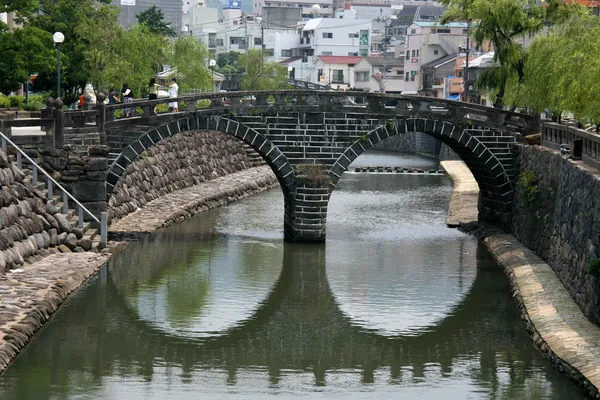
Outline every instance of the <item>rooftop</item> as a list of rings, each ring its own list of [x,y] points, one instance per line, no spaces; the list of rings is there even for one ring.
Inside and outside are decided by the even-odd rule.
[[[323,63],[328,64],[348,64],[346,65],[354,64],[358,63],[363,58],[359,56],[325,56],[321,55],[317,57],[316,57],[315,61],[319,58]]]

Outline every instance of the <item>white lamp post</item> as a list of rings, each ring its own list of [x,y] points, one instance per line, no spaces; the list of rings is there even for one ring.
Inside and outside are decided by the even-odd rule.
[[[216,65],[216,60],[212,59],[209,60],[209,65],[212,71],[212,72],[213,90],[216,91],[216,86],[214,80],[214,69]]]
[[[64,41],[65,37],[63,36],[65,35],[60,32],[55,32],[53,35],[53,40],[55,43],[57,47],[57,99],[60,98],[60,89],[61,75],[60,71],[61,67],[60,60],[60,46]]]

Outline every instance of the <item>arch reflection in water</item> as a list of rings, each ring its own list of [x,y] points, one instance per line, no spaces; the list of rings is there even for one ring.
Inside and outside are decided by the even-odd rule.
[[[313,397],[374,398],[480,398],[575,399],[580,395],[574,386],[550,367],[533,348],[510,296],[507,279],[475,240],[443,227],[444,214],[429,212],[444,207],[450,184],[437,178],[421,183],[424,192],[417,203],[398,201],[394,208],[383,193],[381,203],[353,203],[334,199],[328,245],[294,245],[267,238],[279,229],[279,213],[251,214],[254,202],[267,204],[262,209],[281,207],[279,191],[270,192],[167,229],[127,248],[117,259],[123,265],[113,265],[73,299],[0,380],[0,399],[92,398],[97,399],[181,399],[239,397],[263,398],[267,395],[301,395]],[[439,280],[440,275],[428,273],[420,264],[477,266],[475,274],[448,273],[443,283],[451,300],[433,320],[415,321],[403,328],[373,325],[373,319],[358,318],[347,310],[350,302],[356,302],[355,292],[344,284],[342,265],[334,264],[344,248],[354,263],[386,278],[377,285],[394,276],[390,262],[375,261],[362,242],[382,257],[414,267],[398,273],[416,274],[423,270],[424,280]],[[205,324],[210,311],[226,309],[210,299],[217,295],[213,261],[227,253],[239,267],[226,277],[255,287],[253,302],[242,297],[238,305],[240,313],[215,329]],[[171,282],[183,285],[190,272],[164,266],[185,263],[209,282],[207,286],[194,286],[203,300],[171,299],[174,307],[189,307],[192,323],[184,320],[186,312],[158,319],[148,311],[154,303],[165,311],[169,306],[157,303]],[[455,260],[435,254],[431,261],[413,254],[427,248],[425,235],[403,233],[375,238],[369,231],[368,219],[376,219],[384,231],[388,220],[400,230],[436,231],[433,241],[443,244],[464,241],[463,251],[454,248]],[[354,175],[344,193],[358,199],[358,195],[379,192],[377,178]],[[258,223],[250,232],[266,232],[265,236],[239,231],[239,223],[228,216],[240,214],[240,209],[250,212],[245,217]],[[410,192],[412,197],[420,196],[413,180],[394,176],[397,196]],[[140,292],[153,301],[139,302]],[[355,222],[366,212],[373,217]],[[395,242],[399,245],[396,253],[389,250]],[[382,209],[389,218],[377,218]],[[397,311],[402,304],[391,301]],[[253,260],[269,260],[263,264]]]

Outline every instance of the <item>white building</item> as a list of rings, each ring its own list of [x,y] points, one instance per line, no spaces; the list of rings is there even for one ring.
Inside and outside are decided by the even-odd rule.
[[[405,62],[404,66],[405,80],[405,90],[412,94],[417,94],[422,89],[422,65],[451,54],[459,53],[460,48],[466,48],[467,24],[462,22],[455,22],[444,25],[440,25],[435,22],[416,22],[409,26],[407,30],[407,35],[405,43]]]
[[[326,18],[329,18],[333,16],[333,0],[265,0],[252,0],[252,13],[256,16],[262,16],[263,12],[262,7],[287,7],[302,8],[302,17],[306,20],[314,17],[315,13],[313,7],[315,4],[319,6],[318,16]]]

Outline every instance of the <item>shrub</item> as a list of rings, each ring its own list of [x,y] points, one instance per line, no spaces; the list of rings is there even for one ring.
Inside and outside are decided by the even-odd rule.
[[[0,94],[0,108],[9,108],[10,106],[10,101],[8,96],[5,96]]]
[[[536,201],[539,195],[540,190],[537,183],[537,179],[535,175],[531,170],[527,169],[521,175],[519,181],[519,185],[523,191],[525,199],[528,203],[532,203]]]
[[[22,108],[24,101],[23,97],[21,96],[10,96],[9,99],[11,108]]]
[[[35,94],[31,94],[29,97],[29,102],[32,103],[40,103],[45,104],[45,102],[50,96],[51,95],[47,92],[39,92]]]
[[[43,102],[35,101],[31,101],[27,104],[24,104],[22,108],[26,111],[38,111],[44,108],[45,108],[45,106]]]
[[[596,258],[592,259],[591,259],[589,263],[588,270],[591,275],[595,277],[599,277],[600,275],[600,259]]]

